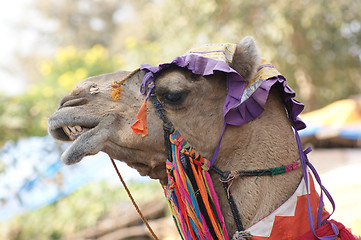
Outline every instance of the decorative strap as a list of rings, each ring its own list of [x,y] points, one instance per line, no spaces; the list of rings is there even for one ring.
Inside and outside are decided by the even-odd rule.
[[[152,88],[150,95],[150,99],[156,109],[155,111],[158,115],[161,120],[162,120],[163,124],[164,141],[166,152],[167,150],[168,159],[171,159],[171,149],[170,136],[175,130],[173,125],[166,116],[163,111],[162,105],[160,103],[156,97],[152,92],[153,92],[153,90]]]
[[[292,171],[299,168],[301,165],[300,159],[290,164],[272,168],[264,169],[252,170],[244,171],[240,170],[232,171],[223,171],[214,166],[211,168],[220,176],[220,180],[223,184],[231,210],[234,219],[239,232],[243,232],[244,228],[242,223],[238,209],[236,204],[231,193],[230,188],[233,182],[237,178],[242,177],[246,177],[257,176],[256,181],[260,176],[267,175],[272,176],[277,175]]]
[[[307,154],[313,149],[307,148],[304,152],[301,142],[300,137],[293,121],[292,111],[289,116],[290,121],[294,129],[297,144],[303,173],[303,177],[306,183],[308,182],[307,166],[309,167],[315,177],[315,178],[321,189],[321,191],[318,209],[317,216],[316,229],[320,228],[322,224],[329,223],[331,226],[334,234],[326,236],[319,236],[316,234],[314,221],[309,197],[309,189],[308,184],[306,184],[307,196],[307,206],[309,223],[311,231],[315,237],[321,240],[333,240],[337,238],[339,231],[336,225],[332,221],[327,221],[334,212],[335,210],[335,203],[332,197],[325,187],[322,185],[320,177],[313,165],[308,161]],[[323,200],[323,194],[325,194],[330,202],[332,206],[333,210],[331,214],[322,220]]]
[[[223,182],[223,186],[226,193],[227,199],[230,206],[231,211],[237,228],[237,230],[241,232],[245,230],[243,226],[243,224],[240,217],[239,211],[231,193],[230,188],[230,184],[226,182]]]
[[[292,171],[298,169],[301,165],[301,164],[300,160],[297,160],[292,163],[287,165],[282,165],[279,167],[277,167],[265,169],[249,170],[245,171],[240,170],[232,171],[224,171],[224,172],[214,167],[212,168],[220,175],[221,175],[220,181],[223,182],[230,182],[239,177],[247,177],[254,176],[259,177],[263,175],[267,175],[272,176],[281,174]]]

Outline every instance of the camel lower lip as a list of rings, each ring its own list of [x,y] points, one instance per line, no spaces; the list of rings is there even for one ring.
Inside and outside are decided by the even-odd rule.
[[[81,134],[72,134],[68,137],[72,142],[71,144],[66,151],[62,154],[61,158],[62,162],[68,165],[76,163],[82,160],[85,156],[89,155],[93,155],[100,151],[99,147],[101,146],[101,142],[91,140],[97,135],[91,130],[94,130],[94,128],[91,129],[83,130]],[[84,142],[88,142],[88,144],[81,144]]]

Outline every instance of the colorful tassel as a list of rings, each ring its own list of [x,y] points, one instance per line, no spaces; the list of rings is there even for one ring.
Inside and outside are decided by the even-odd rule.
[[[199,239],[203,240],[222,239],[229,239],[219,205],[217,196],[214,191],[213,185],[209,173],[210,162],[198,154],[183,138],[176,130],[170,137],[172,152],[172,159],[167,160],[168,185],[164,187],[165,194],[169,202],[175,223],[183,240],[188,240]]]

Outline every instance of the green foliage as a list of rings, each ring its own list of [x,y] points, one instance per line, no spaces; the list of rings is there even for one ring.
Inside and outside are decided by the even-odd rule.
[[[127,60],[127,65],[134,68],[143,63],[157,64],[168,61],[197,45],[212,42],[238,42],[244,35],[251,35],[255,37],[264,56],[270,60],[286,77],[298,94],[298,98],[306,104],[307,110],[319,108],[333,101],[361,93],[361,72],[359,71],[361,59],[361,0],[347,0],[343,1],[331,0],[312,1],[308,0],[295,2],[288,0],[281,0],[269,1],[265,0],[253,1],[223,0],[176,1],[172,0],[152,1],[132,1],[126,0],[116,5],[113,0],[105,0],[105,4],[111,8],[82,8],[82,3],[72,3],[77,12],[61,7],[64,3],[57,1],[52,1],[44,7],[38,7],[39,12],[58,24],[57,34],[58,42],[71,42],[81,49],[88,38],[87,34],[77,35],[77,40],[68,38],[61,32],[77,29],[89,29],[88,33],[98,34],[98,41],[104,43],[106,48],[113,52],[121,52]],[[90,17],[102,20],[104,27],[97,30],[92,29],[91,21],[77,21],[73,19],[85,19]],[[97,1],[88,1],[88,6],[97,6]],[[106,29],[112,34],[110,39],[108,34],[102,34]],[[63,15],[68,21],[58,18]],[[38,0],[39,4],[46,0]]]
[[[146,27],[138,26],[144,30],[141,36],[146,40],[152,39],[162,47],[160,54],[164,55],[168,53],[174,56],[182,53],[195,45],[212,42],[238,42],[245,34],[254,36],[264,56],[270,60],[286,77],[298,94],[298,99],[302,100],[310,110],[321,107],[333,101],[361,93],[361,72],[359,71],[361,58],[361,2],[357,0],[335,1],[311,1],[307,0],[295,2],[287,0],[265,1],[267,0],[253,1],[221,0],[178,1],[164,0],[161,4],[157,1],[154,8],[139,10],[139,16],[144,22],[148,23]]]
[[[0,94],[0,109],[2,114],[0,116],[0,146],[8,140],[12,140],[27,136],[43,136],[47,134],[47,119],[57,107],[61,98],[71,91],[76,84],[81,80],[88,77],[112,71],[122,66],[122,61],[120,57],[114,56],[110,56],[107,50],[100,45],[96,45],[88,50],[79,50],[71,46],[59,49],[54,59],[46,60],[39,64],[39,70],[41,77],[35,84],[31,86],[27,92],[18,96],[8,97]]]
[[[169,0],[155,1],[116,1],[112,0],[98,1],[54,1],[36,0],[35,9],[47,20],[52,23],[53,29],[42,37],[37,48],[41,49],[45,43],[59,49],[55,57],[41,64],[34,61],[20,62],[26,65],[37,64],[40,73],[33,75],[24,71],[25,76],[41,76],[30,80],[35,83],[26,94],[11,99],[0,94],[0,123],[1,145],[4,141],[30,135],[45,135],[46,118],[55,109],[61,97],[69,91],[74,84],[82,78],[121,69],[131,70],[144,63],[157,64],[168,61],[197,45],[213,42],[238,42],[245,34],[254,36],[264,56],[270,60],[286,77],[298,94],[297,98],[306,104],[306,110],[312,110],[323,106],[333,101],[361,93],[361,72],[359,71],[361,58],[361,0],[329,1],[314,1],[306,0],[295,3],[289,0],[259,1],[220,0],[178,1]],[[23,71],[35,69],[25,65]],[[111,56],[122,56],[122,61]],[[34,47],[33,55],[38,56]],[[25,59],[33,59],[30,55]]]
[[[117,23],[113,17],[122,6],[122,1],[114,0],[91,1],[83,0],[73,1],[75,0],[65,0],[61,1],[53,0],[35,0],[35,7],[46,19],[50,20],[50,23],[55,23],[50,31],[52,33],[51,40],[57,44],[62,43],[62,45],[75,44],[77,48],[88,49],[97,44],[108,46],[110,41],[112,42],[114,32],[117,27]]]
[[[112,208],[121,205],[125,202],[129,202],[129,198],[123,188],[103,182],[104,183],[91,184],[87,185],[70,195],[51,205],[27,213],[16,217],[8,222],[0,223],[0,238],[6,240],[22,240],[35,239],[39,240],[54,239],[61,239],[85,228],[94,225],[105,215],[111,212]],[[154,181],[143,183],[130,183],[128,186],[138,204],[143,202],[150,201],[162,195],[162,190],[158,182]]]

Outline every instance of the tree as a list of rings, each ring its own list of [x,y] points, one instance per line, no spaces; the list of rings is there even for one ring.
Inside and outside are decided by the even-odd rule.
[[[47,65],[42,63],[37,74],[23,74],[31,77],[35,87],[31,88],[27,94],[12,99],[4,111],[6,116],[0,118],[0,123],[8,129],[18,129],[13,134],[5,133],[6,139],[33,134],[38,135],[45,134],[45,130],[29,125],[32,119],[42,122],[45,127],[45,115],[57,107],[55,103],[73,84],[64,83],[71,78],[78,80],[83,77],[104,73],[122,68],[128,70],[133,69],[144,63],[157,64],[169,61],[174,57],[182,54],[192,47],[209,42],[238,42],[242,36],[249,35],[254,36],[264,56],[272,62],[288,80],[290,85],[298,94],[297,98],[306,104],[307,111],[321,107],[333,101],[361,93],[361,74],[360,70],[361,52],[361,0],[329,1],[308,1],[292,2],[285,0],[268,1],[264,0],[252,1],[222,0],[174,1],[169,0],[137,1],[124,0],[120,2],[114,0],[98,1],[100,0],[56,1],[37,0],[35,6],[44,20],[54,26],[51,31],[42,28],[42,37],[31,55],[25,57],[26,61],[21,62],[23,71],[36,68],[25,65],[38,66],[40,61],[29,61],[29,59],[44,59],[44,55],[37,57],[45,42],[54,49],[61,47],[75,52],[89,49],[100,43],[108,51],[108,55],[90,68],[84,67],[86,55],[78,55],[78,59],[71,59],[62,66],[53,63],[50,75],[45,74]],[[46,95],[55,99],[53,105],[41,106],[39,98]],[[122,56],[122,64],[115,63],[110,56]],[[40,112],[47,113],[40,119],[33,117]],[[59,85],[58,79],[62,78],[63,85]],[[108,60],[112,63],[110,67],[105,64]],[[26,103],[18,107],[20,102]],[[71,65],[76,68],[66,68]],[[51,59],[48,55],[45,59]]]
[[[359,70],[361,57],[361,6],[360,1],[302,1],[297,3],[284,0],[279,0],[270,2],[265,0],[257,1],[216,0],[212,1],[202,0],[198,1],[181,1],[176,4],[172,1],[164,1],[163,8],[152,25],[158,28],[147,27],[151,36],[160,36],[156,41],[165,49],[169,46],[173,47],[179,45],[189,47],[191,42],[195,44],[209,42],[237,42],[242,35],[254,35],[264,55],[274,63],[287,78],[292,86],[299,93],[299,97],[304,101],[310,110],[323,106],[333,101],[355,94],[359,94],[361,90],[361,74]],[[145,22],[150,22],[152,18],[147,14]],[[167,49],[170,53],[174,51]]]
[[[117,12],[121,10],[122,1],[112,0],[101,0],[103,1],[93,0],[89,1],[85,0],[79,0],[75,1],[71,0],[60,1],[52,0],[36,0],[35,7],[42,16],[53,24],[52,30],[47,32],[42,33],[48,37],[46,39],[52,40],[57,46],[64,46],[71,45],[81,49],[88,49],[97,44],[108,47],[113,40],[113,35],[117,28],[117,21],[116,16]]]
[[[62,36],[62,43],[74,43],[81,48],[96,43],[103,43],[110,52],[122,53],[126,58],[129,66],[134,67],[146,62],[156,64],[182,54],[190,48],[199,44],[213,42],[237,42],[242,36],[253,35],[257,40],[264,55],[272,61],[288,79],[292,87],[296,89],[301,100],[305,102],[309,110],[321,107],[333,101],[361,93],[361,74],[359,70],[361,57],[361,0],[332,1],[301,1],[296,3],[285,0],[268,1],[206,0],[193,1],[189,0],[181,1],[164,0],[160,1],[123,1],[119,3],[109,0],[104,3],[96,0],[84,2],[80,1],[63,2],[38,0],[38,7],[45,17],[57,22],[56,36]],[[100,19],[103,24],[101,29],[92,28],[91,19]]]

